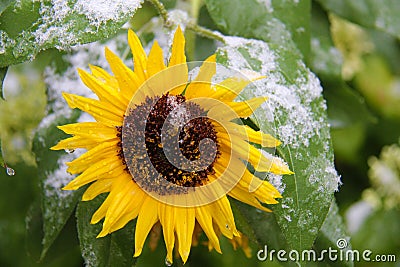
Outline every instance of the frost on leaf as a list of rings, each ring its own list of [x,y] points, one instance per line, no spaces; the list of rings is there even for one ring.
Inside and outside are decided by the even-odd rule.
[[[115,33],[129,18],[133,16],[137,9],[141,7],[143,0],[136,0],[126,1],[118,0],[114,1],[96,0],[75,0],[71,1],[65,0],[52,0],[38,2],[38,18],[33,23],[32,27],[22,31],[13,38],[8,37],[5,32],[0,31],[0,44],[6,42],[10,45],[0,49],[0,55],[4,54],[10,62],[8,64],[34,59],[37,53],[43,50],[54,47],[60,50],[69,50],[72,45],[90,42],[105,38]],[[16,12],[16,16],[22,16],[30,4],[19,5],[17,0],[14,6],[14,12]],[[32,2],[32,6],[37,4]]]
[[[280,177],[265,175],[270,182],[277,185],[280,191],[284,190],[280,205],[272,207],[276,215],[279,224],[291,248],[297,248],[305,249],[311,246],[327,214],[334,193],[338,188],[340,178],[335,170],[330,139],[329,127],[326,116],[326,104],[322,97],[322,89],[318,79],[305,65],[292,51],[282,47],[270,46],[262,41],[252,40],[236,37],[225,37],[226,45],[220,48],[217,54],[217,61],[243,73],[255,71],[266,77],[246,87],[239,97],[248,99],[259,96],[267,96],[268,100],[258,109],[254,113],[252,119],[259,127],[263,131],[274,135],[282,144],[277,150],[278,156],[282,157],[289,165],[294,175]]]
[[[278,60],[279,55],[264,42],[233,37],[226,37],[228,45],[220,50],[227,58],[229,66],[242,72],[253,70],[267,77],[253,82],[254,86],[246,88],[242,94],[245,99],[256,96],[267,96],[268,100],[263,104],[262,109],[256,110],[255,118],[261,129],[271,130],[283,144],[284,148],[288,145],[291,149],[304,148],[306,152],[311,143],[317,143],[320,147],[319,155],[313,155],[312,147],[307,154],[293,154],[294,159],[308,161],[308,167],[303,171],[307,172],[310,184],[315,184],[317,189],[321,191],[334,192],[337,188],[339,181],[333,163],[333,157],[320,157],[324,154],[329,155],[330,144],[329,139],[329,126],[324,115],[326,111],[326,105],[322,98],[322,89],[316,76],[308,70],[302,61],[297,62],[297,78],[292,82],[285,77],[285,71]],[[309,157],[313,157],[312,161]]]

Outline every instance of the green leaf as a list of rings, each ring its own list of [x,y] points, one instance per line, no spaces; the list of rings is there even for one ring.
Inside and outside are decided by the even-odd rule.
[[[285,238],[276,220],[274,213],[261,212],[255,208],[251,208],[247,205],[234,199],[230,199],[231,206],[234,214],[236,225],[241,232],[247,236],[252,243],[256,245],[258,251],[252,252],[256,257],[259,250],[269,251],[274,250],[276,251],[281,250],[289,251]],[[287,266],[294,266],[294,262],[280,262],[280,265]],[[270,263],[268,258],[265,260]]]
[[[13,0],[1,0],[0,3],[0,16],[6,8],[13,2],[15,1]]]
[[[104,39],[116,33],[125,22],[129,20],[140,6],[143,0],[130,1],[122,4],[118,1],[111,1],[107,6],[99,5],[94,1],[59,1],[55,4],[49,0],[41,1],[24,0],[17,1],[6,9],[0,17],[0,46],[2,50],[0,54],[0,67],[16,64],[28,60],[32,60],[39,52],[53,47],[63,50],[70,48],[72,45],[86,43]]]
[[[334,1],[324,0],[317,0],[325,9],[338,15],[348,20],[366,27],[380,30],[400,38],[400,6],[397,0],[376,1],[374,0],[361,0],[357,1],[347,0],[338,0]]]
[[[7,73],[8,68],[6,67],[2,68],[0,68],[0,96],[4,101],[3,90],[3,83]]]
[[[350,242],[350,236],[346,232],[346,227],[341,216],[340,216],[338,207],[335,200],[333,200],[330,209],[324,223],[323,224],[315,244],[316,249],[320,252],[323,250],[327,250],[330,248],[334,249],[338,249],[342,248],[343,254],[352,249]],[[327,261],[328,264],[335,266],[348,266],[350,267],[354,266],[353,261],[347,261],[338,261],[337,262]]]
[[[292,46],[292,50],[298,48],[307,60],[310,50],[310,19],[311,1],[307,0],[291,1],[283,1],[277,0],[267,1],[247,0],[249,1],[235,0],[205,0],[206,5],[209,12],[216,25],[227,34],[232,35],[258,39],[279,45]]]
[[[105,199],[104,194],[91,201],[87,202],[80,202],[76,212],[78,233],[82,255],[85,260],[86,266],[94,266],[98,267],[109,266],[135,266],[136,260],[133,256],[134,240],[134,222],[128,223],[123,229],[101,238],[95,238],[101,232],[101,224],[90,225],[91,217]]]
[[[224,64],[237,70],[246,71],[255,71],[267,77],[253,83],[253,87],[247,87],[241,94],[246,100],[258,96],[268,96],[269,98],[265,105],[255,111],[253,119],[263,132],[274,134],[284,144],[277,149],[279,154],[296,174],[292,175],[279,176],[264,174],[277,187],[284,190],[282,199],[278,205],[271,206],[289,249],[303,250],[311,247],[328,212],[333,196],[333,192],[337,190],[339,178],[334,167],[329,128],[327,121],[326,106],[322,96],[322,89],[317,78],[305,66],[300,57],[296,52],[281,46],[270,46],[264,42],[236,37],[225,37],[226,45],[217,50],[217,62]]]
[[[33,144],[33,150],[36,156],[36,160],[38,168],[38,174],[40,178],[40,182],[42,198],[43,228],[44,232],[43,247],[41,259],[45,257],[46,253],[57,237],[74,210],[76,205],[82,195],[82,190],[74,191],[63,191],[62,188],[74,177],[66,172],[66,166],[65,162],[71,161],[76,157],[76,153],[67,153],[64,151],[49,151],[49,148],[54,145],[60,140],[66,137],[56,126],[76,121],[77,117],[81,113],[75,112],[71,118],[66,118],[62,116],[52,120],[50,124],[45,127],[40,127],[35,136]]]

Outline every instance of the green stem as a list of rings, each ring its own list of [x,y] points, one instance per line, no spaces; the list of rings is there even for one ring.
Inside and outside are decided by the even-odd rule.
[[[225,41],[222,36],[210,30],[200,26],[195,23],[190,23],[186,25],[186,28],[192,31],[201,36],[219,41],[223,43],[225,43]],[[168,16],[168,13],[163,4],[158,0],[148,0],[157,10],[163,21],[165,27],[170,28],[174,25],[173,24],[170,20]]]
[[[162,19],[165,27],[170,28],[172,27],[172,24],[169,19],[167,10],[165,8],[163,4],[158,0],[148,0],[155,8],[158,12]]]
[[[219,35],[219,34],[208,29],[203,27],[196,24],[189,24],[185,27],[188,29],[195,32],[196,33],[201,36],[219,41],[223,43],[225,43],[225,41],[222,35]]]
[[[187,59],[188,58],[190,62],[191,61],[195,60],[196,42],[197,35],[194,31],[190,31],[185,33],[187,43],[186,48]],[[191,0],[190,3],[191,4],[190,13],[191,21],[193,24],[197,24],[198,20],[199,11],[201,6],[201,1],[199,0]]]

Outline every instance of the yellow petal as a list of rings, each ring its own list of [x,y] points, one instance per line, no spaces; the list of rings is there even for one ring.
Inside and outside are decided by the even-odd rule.
[[[106,235],[112,232],[112,226],[116,230],[122,228],[127,222],[134,218],[124,218],[130,220],[119,221],[124,215],[129,214],[136,199],[134,197],[138,189],[135,185],[132,180],[126,179],[125,183],[121,183],[119,187],[114,189],[113,192],[115,192],[114,198],[107,211],[103,225],[103,228],[101,232],[98,236],[101,237]]]
[[[141,253],[144,243],[148,234],[153,226],[158,220],[158,211],[157,206],[159,205],[156,200],[150,197],[145,196],[144,198],[143,205],[139,213],[135,231],[135,250],[134,257],[138,257]]]
[[[157,41],[155,40],[151,50],[150,51],[148,58],[147,65],[147,72],[149,77],[150,77],[166,68],[164,61],[163,52],[159,45]]]
[[[99,179],[104,178],[109,178],[119,176],[125,173],[127,176],[131,176],[124,171],[125,167],[121,161],[118,157],[110,157],[112,158],[107,158],[96,163],[91,166],[87,169],[80,175],[73,180],[66,186],[62,189],[67,190],[75,190],[84,185]],[[129,181],[130,177],[128,177]]]
[[[107,103],[96,100],[83,97],[67,93],[63,93],[63,96],[66,100],[68,104],[71,108],[78,108],[83,111],[93,116],[97,120],[95,121],[101,122],[107,125],[113,126],[117,126],[122,124],[124,112],[116,109],[111,105]]]
[[[175,223],[176,233],[179,245],[178,250],[184,264],[186,262],[190,253],[191,243],[192,245],[192,239],[195,222],[195,212],[194,208],[185,207],[183,208],[176,208],[176,215],[177,219]]]
[[[247,191],[241,189],[237,187],[235,187],[227,194],[234,198],[242,202],[255,207],[266,212],[271,212],[271,210],[261,205],[259,201],[256,199],[257,198]]]
[[[185,47],[185,39],[181,29],[180,26],[178,26],[174,36],[171,55],[168,67],[181,64],[186,64]]]
[[[128,43],[131,49],[133,55],[134,63],[134,71],[137,75],[140,81],[143,82],[146,80],[147,76],[145,71],[147,66],[147,56],[137,35],[131,30],[129,30],[128,33]]]
[[[221,104],[210,108],[208,112],[209,117],[218,119],[219,118],[228,121],[239,118],[245,118],[250,116],[266,99],[266,97],[257,97],[259,98],[254,98],[250,100],[241,102],[233,102],[225,103],[231,108],[221,108]]]
[[[172,47],[171,55],[168,66],[168,75],[171,77],[169,78],[175,80],[172,82],[166,82],[167,87],[166,88],[172,94],[176,95],[182,93],[181,89],[175,89],[176,85],[185,85],[188,81],[188,67],[186,63],[185,48],[185,39],[180,27],[178,27],[175,33],[173,42]]]
[[[98,96],[100,100],[108,103],[112,105],[116,108],[125,111],[128,102],[123,99],[119,93],[118,95],[118,90],[116,90],[108,85],[106,83],[102,82],[94,76],[91,75],[85,71],[78,68],[78,72],[83,83],[88,87]]]
[[[114,199],[114,197],[116,193],[115,189],[121,188],[122,186],[126,184],[126,177],[118,177],[114,179],[113,178],[113,182],[112,187],[110,192],[105,200],[99,208],[93,215],[90,224],[95,224],[105,217],[107,211]]]
[[[122,228],[130,221],[136,218],[142,208],[143,202],[145,198],[145,194],[141,189],[137,188],[135,191],[136,193],[135,197],[129,202],[131,203],[128,208],[122,216],[117,220],[115,222],[110,228],[110,232],[113,232],[118,230]]]
[[[92,165],[100,160],[117,156],[118,151],[117,150],[117,144],[121,141],[117,139],[110,142],[104,142],[91,149],[82,155],[71,162],[67,163],[68,167],[67,171],[72,174],[76,174],[82,172]]]
[[[106,192],[109,192],[111,188],[112,183],[112,179],[103,179],[99,180],[90,185],[83,195],[82,197],[82,201],[88,201],[93,199],[99,195]]]
[[[232,135],[230,141],[222,138],[220,138],[220,143],[233,148],[235,155],[239,155],[242,159],[247,161],[252,164],[256,171],[263,172],[271,172],[275,174],[293,174],[285,163],[280,158],[271,156],[267,158],[261,151],[253,146],[247,142],[240,139]],[[231,145],[234,144],[234,146]]]
[[[236,186],[244,190],[249,192],[258,198],[261,202],[269,204],[277,203],[276,202],[275,198],[280,198],[282,197],[278,190],[271,184],[267,181],[264,181],[250,173],[247,169]]]
[[[234,135],[239,136],[245,140],[255,143],[259,144],[264,147],[274,147],[278,146],[282,143],[281,142],[270,135],[264,133],[260,131],[256,131],[248,126],[246,125],[240,125],[235,123],[229,122],[224,123],[224,127],[229,127],[230,129],[229,133]],[[221,125],[215,124],[215,128],[223,130],[224,129]]]
[[[91,65],[89,63],[89,67],[91,71],[93,76],[94,76],[98,79],[101,80],[114,88],[117,88],[112,86],[113,84],[117,86],[117,82],[114,77],[110,75],[107,71],[97,66]]]
[[[267,100],[267,97],[256,97],[258,98],[254,98],[247,101],[239,102],[230,102],[228,105],[236,112],[239,117],[243,118],[248,117],[263,103]]]
[[[101,205],[96,211],[93,215],[90,222],[91,224],[95,224],[105,217],[107,211],[109,206],[112,202],[113,198],[111,194],[112,193],[110,193],[105,200]]]
[[[257,143],[264,147],[276,147],[280,145],[282,143],[281,142],[273,137],[269,134],[266,134],[260,131],[256,131],[248,126],[244,126],[243,128],[245,131],[249,141],[255,143]]]
[[[214,93],[209,96],[211,97],[226,102],[234,100],[245,87],[253,81],[260,79],[265,78],[265,76],[259,76],[252,79],[248,79],[243,77],[231,77],[226,79],[220,83],[214,86]]]
[[[118,83],[114,76],[113,76],[105,70],[97,66],[96,66],[89,64],[90,71],[92,72],[92,75],[101,81],[105,83],[112,88],[115,88],[118,92],[119,90]]]
[[[226,237],[231,239],[234,235],[238,235],[235,224],[233,215],[228,198],[224,195],[223,197],[216,201],[210,205],[210,208],[212,212],[213,218],[218,226],[223,235],[227,236]]]
[[[217,252],[222,253],[219,242],[219,240],[214,230],[212,219],[211,211],[209,210],[208,206],[204,206],[200,207],[196,207],[196,218],[201,227],[207,236],[209,240],[209,241],[216,250]]]
[[[251,251],[252,251],[248,244],[249,242],[248,238],[244,235],[241,233],[240,232],[240,236],[235,236],[233,239],[229,240],[233,247],[235,251],[237,247],[241,247],[247,258],[251,258]]]
[[[105,50],[105,55],[107,60],[114,75],[117,80],[122,94],[126,95],[129,100],[134,93],[135,93],[142,83],[142,82],[139,78],[136,73],[135,73],[129,68],[124,64],[122,60],[107,48]]]
[[[293,174],[293,173],[283,161],[283,160],[278,157],[273,157],[272,155],[267,158],[266,156],[262,154],[260,150],[250,145],[250,152],[249,161],[257,171],[262,172],[270,172],[276,174],[282,175],[283,174]]]
[[[189,84],[186,91],[185,96],[189,99],[200,97],[208,97],[215,91],[211,87],[211,78],[215,75],[216,71],[216,62],[215,64],[216,56],[212,55],[203,63],[199,70],[199,72],[195,79]]]
[[[111,75],[105,70],[99,67],[91,65],[89,65],[92,75],[102,82],[103,82],[118,92],[120,97],[127,103],[130,101],[130,95],[128,95],[121,93],[117,79],[113,76]]]
[[[96,122],[85,122],[81,123],[76,123],[59,126],[57,127],[66,133],[72,135],[79,136],[87,138],[92,138],[98,140],[105,140],[114,139],[117,135],[117,129],[114,127],[110,127],[100,123]]]
[[[58,144],[50,148],[52,150],[62,150],[64,149],[73,150],[77,148],[81,148],[90,149],[98,145],[99,145],[99,140],[91,138],[86,138],[78,136],[74,136],[60,141],[59,142]]]
[[[162,226],[163,230],[164,241],[165,241],[167,251],[167,255],[166,257],[168,261],[172,263],[173,261],[172,255],[174,246],[175,237],[174,232],[176,216],[176,208],[169,205],[163,204],[165,203],[160,203],[158,206],[158,211],[160,222]]]

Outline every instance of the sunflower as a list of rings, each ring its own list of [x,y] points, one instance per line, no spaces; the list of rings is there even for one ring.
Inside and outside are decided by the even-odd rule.
[[[78,69],[82,81],[97,95],[98,99],[91,99],[71,94],[64,93],[63,97],[71,108],[78,108],[94,117],[95,121],[58,126],[61,130],[73,136],[61,141],[51,149],[55,150],[83,148],[88,151],[68,164],[68,172],[79,175],[66,186],[63,190],[75,190],[90,183],[82,198],[83,202],[88,201],[103,193],[108,193],[107,198],[92,216],[91,223],[95,224],[104,219],[102,230],[97,237],[102,237],[124,227],[130,220],[137,219],[135,234],[135,257],[140,256],[146,238],[154,226],[161,225],[167,252],[166,261],[172,263],[172,255],[175,244],[182,261],[186,262],[190,252],[195,226],[202,229],[208,238],[209,248],[220,252],[219,234],[233,240],[241,236],[236,227],[228,196],[265,211],[271,211],[261,203],[272,204],[277,203],[276,198],[281,198],[280,193],[268,182],[255,177],[247,168],[250,163],[258,172],[271,172],[279,175],[292,173],[283,161],[259,150],[252,144],[257,144],[263,147],[276,147],[281,143],[273,137],[242,124],[240,119],[250,116],[267,98],[261,97],[239,102],[234,101],[243,88],[260,76],[250,79],[234,75],[216,83],[211,80],[218,69],[215,55],[210,56],[202,65],[189,72],[184,51],[185,41],[182,31],[178,26],[174,36],[169,63],[165,64],[162,50],[156,40],[147,56],[139,39],[132,30],[128,32],[128,42],[133,54],[134,70],[127,67],[116,55],[106,48],[105,55],[113,75],[96,66],[90,66],[91,73]]]

